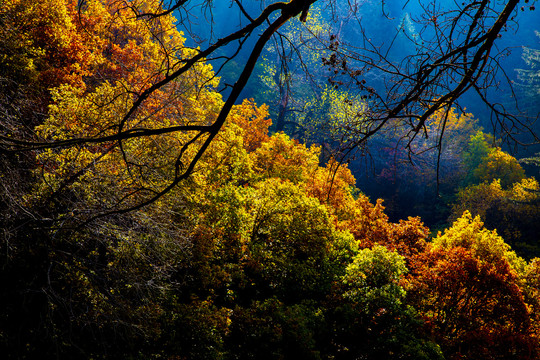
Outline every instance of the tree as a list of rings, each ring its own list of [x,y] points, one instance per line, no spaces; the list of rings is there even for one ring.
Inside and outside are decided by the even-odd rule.
[[[478,181],[478,176],[476,176],[475,172],[483,162],[485,162],[490,152],[490,147],[487,141],[486,136],[482,131],[478,131],[475,135],[471,135],[470,140],[466,147],[466,149],[463,153],[463,161],[467,171],[466,176],[464,180],[465,184],[472,184]]]
[[[474,171],[474,176],[481,181],[490,181],[494,179],[499,179],[503,188],[507,188],[520,181],[525,178],[525,172],[519,163],[514,157],[498,148],[493,148]]]
[[[398,349],[412,358],[427,357],[440,358],[440,350],[425,336],[416,312],[404,302],[405,270],[427,247],[428,230],[417,217],[391,224],[380,201],[374,205],[351,185],[355,182],[348,168],[333,158],[321,166],[318,146],[305,146],[283,134],[268,135],[269,120],[265,108],[248,101],[234,105],[267,40],[290,18],[306,15],[313,0],[272,3],[253,19],[238,0],[233,3],[248,24],[202,49],[189,48],[170,15],[176,10],[186,26],[193,15],[189,1],[47,1],[45,5],[23,0],[10,0],[0,13],[6,36],[1,41],[2,77],[10,91],[1,92],[2,127],[0,167],[1,281],[0,352],[11,358],[236,358],[241,357],[340,358],[344,345],[357,346],[358,336],[369,335],[369,346],[355,348],[354,357],[383,354],[399,357]],[[233,41],[241,48],[259,27],[263,28],[242,74],[225,101],[216,90],[219,72],[205,61]],[[517,307],[506,319],[520,320],[522,307],[514,293]],[[511,336],[520,335],[523,328],[517,321]],[[21,33],[22,47],[12,33]],[[370,267],[386,275],[381,279]]]
[[[261,82],[267,89],[263,93],[265,99],[277,99],[278,103],[272,114],[275,119],[275,131],[285,131],[286,125],[290,133],[295,134],[299,131],[295,128],[304,125],[295,118],[308,110],[310,99],[316,99],[320,97],[322,83],[326,77],[320,66],[320,57],[328,51],[325,45],[325,40],[330,34],[330,24],[324,19],[321,9],[317,6],[313,6],[304,20],[293,19],[281,30],[277,31],[262,57],[262,66],[257,74]]]
[[[356,86],[360,94],[370,99],[370,111],[372,115],[363,130],[356,134],[344,150],[349,152],[364,144],[374,134],[397,125],[402,125],[406,133],[402,140],[409,145],[419,136],[429,136],[426,131],[426,124],[429,118],[438,111],[450,111],[454,105],[462,112],[457,99],[468,90],[476,92],[492,111],[495,121],[509,137],[507,130],[521,127],[530,133],[530,126],[489,101],[488,90],[497,86],[496,73],[500,69],[497,59],[502,53],[495,54],[491,50],[502,29],[511,24],[517,12],[518,1],[505,3],[499,7],[483,1],[475,4],[462,3],[452,7],[436,6],[423,7],[424,12],[413,25],[420,29],[408,39],[416,48],[414,52],[396,61],[387,55],[396,41],[386,45],[375,42],[363,30],[360,43],[355,48],[334,40],[332,47],[334,51],[330,57],[323,59],[325,64],[336,71],[332,83],[337,86]],[[437,136],[439,144],[444,136],[446,120],[442,122],[442,130]],[[531,12],[536,7],[530,6]]]
[[[298,120],[297,125],[301,134],[302,138],[311,143],[321,144],[328,154],[332,154],[337,149],[352,138],[354,134],[358,132],[363,125],[359,120],[368,110],[367,102],[361,96],[356,96],[348,92],[327,85],[320,90],[322,91],[305,104],[303,113],[297,116]]]
[[[538,182],[533,178],[526,178],[513,184],[510,189],[503,189],[499,180],[495,180],[490,183],[486,182],[459,190],[455,202],[452,207],[451,219],[457,219],[466,211],[470,211],[473,215],[482,218],[486,227],[492,230],[496,229],[515,250],[522,256],[529,258],[538,256],[539,252],[538,234],[539,226],[537,221],[540,211],[538,200]]]
[[[108,118],[100,127],[94,128],[94,124],[89,124],[95,132],[66,132],[59,137],[45,126],[42,141],[36,142],[26,140],[11,142],[12,136],[7,133],[2,138],[8,147],[26,144],[35,149],[46,149],[45,154],[54,153],[57,149],[66,156],[63,164],[69,164],[76,156],[79,168],[66,174],[71,179],[64,183],[68,187],[86,172],[85,167],[100,154],[91,155],[96,146],[104,146],[106,154],[112,152],[120,155],[117,170],[128,174],[145,166],[136,162],[126,150],[139,140],[153,142],[152,136],[164,137],[168,134],[179,134],[181,138],[176,159],[169,158],[173,171],[173,177],[157,191],[146,183],[139,183],[137,189],[98,213],[122,212],[152,203],[167,193],[190,174],[224,123],[249,76],[265,44],[273,33],[288,20],[306,10],[313,1],[294,1],[290,3],[275,3],[266,8],[259,17],[252,21],[242,29],[218,41],[205,50],[195,50],[182,47],[182,42],[173,28],[170,12],[183,9],[184,2],[170,3],[138,1],[130,2],[123,5],[113,1],[107,2],[105,8],[97,2],[90,2],[81,7],[79,13],[99,23],[83,29],[105,40],[105,45],[96,51],[99,56],[101,50],[113,59],[110,69],[114,77],[109,82],[97,87],[100,92],[99,96],[109,96]],[[167,120],[173,120],[170,116],[183,109],[183,104],[170,104],[169,110],[160,109],[159,101],[155,103],[156,99],[163,99],[162,94],[168,93],[173,101],[175,95],[182,91],[176,87],[184,80],[195,78],[190,75],[204,69],[203,59],[232,41],[245,39],[255,29],[262,25],[276,12],[281,12],[280,16],[274,20],[257,42],[252,55],[227,101],[217,106],[223,108],[205,120],[204,114],[186,114],[186,123],[145,123],[140,120],[160,110],[162,115],[167,111]],[[214,86],[215,77],[203,75],[196,79],[199,83],[186,84],[196,91]],[[119,63],[114,60],[118,56],[120,61],[131,57],[129,64],[136,64],[137,70],[124,67],[129,62]],[[144,56],[154,57],[158,62],[141,62]],[[106,10],[105,15],[100,17],[95,14],[96,8]],[[141,46],[136,41],[145,41],[149,47]],[[94,111],[94,115],[98,114],[99,102]],[[150,68],[144,70],[144,64],[151,64]],[[67,89],[65,85],[60,93],[65,94]],[[208,105],[207,110],[218,109]],[[108,69],[101,69],[106,75]],[[115,82],[120,79],[127,82]],[[161,6],[170,5],[168,9]],[[189,111],[190,105],[184,108]]]
[[[452,226],[433,240],[433,247],[420,254],[412,266],[410,288],[407,288],[411,302],[422,315],[434,341],[440,345],[446,358],[455,359],[472,359],[515,358],[534,359],[539,351],[530,319],[531,320],[519,277],[527,267],[525,261],[517,256],[496,232],[485,229],[478,217],[474,218],[466,211]]]
[[[422,315],[431,334],[431,339],[440,345],[445,358],[454,359],[474,359],[513,358],[534,359],[538,350],[532,332],[528,311],[515,274],[509,268],[508,263],[503,262],[491,263],[483,262],[463,248],[457,247],[446,250],[436,250],[427,253],[423,259],[421,268],[415,270],[415,277],[408,292],[415,298],[411,301]]]
[[[540,258],[534,258],[529,263],[524,272],[520,274],[523,285],[522,287],[526,303],[530,306],[531,320],[534,333],[538,341],[540,338],[539,313],[540,315],[540,285],[539,281],[540,277]]]
[[[176,10],[187,28],[193,16],[189,2],[179,1],[134,1],[121,4],[116,2],[107,3],[111,14],[129,14],[128,26],[134,24],[148,33],[153,42],[160,50],[155,53],[160,58],[159,67],[150,72],[124,94],[131,100],[112,118],[107,133],[71,134],[61,139],[35,139],[29,134],[19,135],[11,129],[5,129],[1,138],[3,152],[46,149],[87,148],[107,146],[122,154],[126,142],[134,142],[136,138],[144,138],[181,132],[186,139],[170,165],[175,169],[172,177],[158,189],[137,191],[123,200],[92,216],[129,211],[156,201],[192,174],[197,164],[219,132],[254,68],[264,47],[278,29],[299,14],[307,15],[309,8],[316,0],[298,0],[270,3],[256,18],[248,14],[240,1],[233,2],[247,24],[238,30],[224,35],[205,48],[176,51],[160,40],[167,38],[168,25],[160,22]],[[323,61],[339,75],[343,72],[352,76],[353,84],[358,84],[358,92],[372,98],[369,119],[360,119],[367,124],[351,134],[352,138],[346,147],[345,155],[362,144],[374,134],[397,119],[407,127],[411,140],[422,131],[427,119],[439,109],[449,109],[467,89],[475,89],[488,104],[484,89],[491,84],[497,65],[491,51],[497,38],[511,20],[512,14],[517,8],[518,0],[512,0],[500,8],[491,6],[488,0],[473,5],[461,5],[442,13],[428,13],[422,24],[434,34],[433,40],[426,38],[418,39],[420,58],[410,55],[398,69],[377,47],[367,41],[366,56],[357,56],[353,50],[342,47],[337,38],[332,38],[328,48],[334,52]],[[254,36],[257,30],[261,32],[238,79],[227,98],[217,109],[217,114],[204,124],[165,124],[153,127],[137,125],[137,118],[159,94],[175,92],[172,85],[191,71],[195,71],[204,59],[212,57],[223,47],[235,43],[241,48],[249,36]],[[388,88],[380,91],[365,83],[363,77],[376,68],[388,75]],[[519,120],[492,105],[491,108],[505,129],[519,125]],[[90,16],[97,3],[89,2],[78,11],[83,18]],[[128,156],[121,155],[117,164],[127,172],[132,165]],[[117,47],[111,45],[112,38],[106,38],[105,50],[115,52]],[[107,27],[94,27],[90,24],[85,31],[96,33]],[[345,82],[336,77],[332,81],[335,86]],[[105,21],[114,24],[117,18],[112,17]],[[116,67],[112,74],[121,74],[120,68]],[[437,44],[437,39],[453,39]],[[359,68],[354,68],[353,61],[358,61]],[[469,24],[469,18],[477,19]],[[503,123],[503,117],[511,122]],[[205,0],[201,6],[209,5]],[[436,53],[430,49],[439,49]]]
[[[529,116],[535,117],[540,109],[535,105],[538,101],[540,94],[540,50],[527,47],[523,48],[522,58],[528,67],[527,69],[516,69],[518,80],[517,87],[528,100],[525,100],[523,106],[530,112]],[[540,37],[540,32],[535,31],[536,36]]]
[[[414,310],[405,304],[405,290],[401,283],[408,270],[405,264],[405,259],[395,251],[391,251],[380,245],[376,245],[372,249],[367,248],[359,251],[348,266],[342,279],[344,287],[342,296],[345,300],[334,312],[336,317],[343,321],[335,324],[332,330],[336,333],[334,341],[336,347],[341,348],[338,358],[343,359],[353,359],[357,358],[376,359],[384,358],[391,359],[397,358],[414,359],[443,359],[442,355],[438,346],[423,337],[420,324],[415,318]]]

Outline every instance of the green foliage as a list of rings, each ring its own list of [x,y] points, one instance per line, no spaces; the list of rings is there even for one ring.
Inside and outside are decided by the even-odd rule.
[[[344,284],[351,289],[343,295],[348,299],[365,305],[364,311],[373,312],[374,308],[384,308],[391,309],[401,306],[405,292],[399,283],[402,277],[407,271],[404,258],[396,252],[391,252],[381,245],[377,245],[370,249],[366,249],[360,250],[346,270],[346,273],[343,279]]]
[[[404,257],[377,244],[372,248],[367,248],[359,251],[348,266],[342,280],[344,287],[343,297],[345,301],[332,313],[331,318],[337,322],[333,324],[337,336],[333,341],[340,346],[346,358],[354,358],[361,356],[367,359],[396,359],[400,358],[409,359],[443,359],[442,354],[438,346],[425,337],[421,329],[421,322],[417,319],[415,310],[404,302],[406,293],[402,285],[407,270]],[[357,336],[361,336],[363,342],[358,342]]]
[[[487,135],[480,130],[476,135],[472,136],[468,145],[468,149],[463,153],[463,158],[464,164],[467,170],[467,174],[464,180],[465,185],[477,184],[485,181],[490,182],[495,179],[499,179],[503,188],[507,188],[520,181],[525,177],[525,172],[517,160],[512,156],[504,152],[499,148],[494,148],[490,147],[486,139]]]
[[[482,131],[478,131],[475,135],[471,136],[468,146],[467,150],[463,154],[463,159],[465,166],[467,170],[467,177],[465,181],[469,184],[475,181],[475,176],[474,172],[487,158],[490,152],[490,147],[486,139],[485,135]]]
[[[306,123],[301,120],[304,111],[320,98],[321,90],[324,86],[322,81],[325,70],[320,64],[320,57],[330,53],[325,42],[330,35],[331,26],[324,17],[323,12],[317,3],[310,6],[306,21],[302,22],[298,19],[293,19],[280,30],[280,36],[267,48],[261,57],[262,63],[257,69],[257,78],[260,85],[256,91],[254,97],[261,101],[270,101],[270,113],[274,120],[274,131],[285,131],[294,134],[298,133]],[[296,115],[300,113],[300,118]]]
[[[329,36],[329,25],[323,18],[321,9],[316,5],[311,6],[305,23],[295,18],[285,25],[281,33],[282,39],[267,48],[265,53],[262,57],[262,64],[258,76],[267,93],[265,99],[271,94],[279,94],[281,87],[290,87],[294,98],[300,104],[313,93],[313,81],[320,81],[317,76],[313,76],[312,69],[319,66],[321,55],[328,52],[321,39]],[[305,69],[310,69],[309,74]]]
[[[319,95],[306,103],[304,107],[304,112],[299,116],[298,123],[302,131],[302,136],[310,142],[322,144],[345,145],[346,141],[365,133],[368,129],[365,120],[365,114],[368,110],[367,102],[359,96],[355,96],[347,92],[329,86],[325,86]]]

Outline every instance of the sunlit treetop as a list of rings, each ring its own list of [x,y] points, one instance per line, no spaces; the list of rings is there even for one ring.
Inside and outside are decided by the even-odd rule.
[[[509,262],[515,271],[522,272],[525,265],[525,261],[516,255],[509,245],[505,243],[503,238],[497,234],[497,230],[490,230],[486,229],[479,216],[473,218],[469,211],[465,211],[461,218],[457,219],[450,228],[446,229],[443,234],[439,233],[433,241],[434,248],[438,248],[447,249],[459,247],[464,248],[477,258],[488,263],[495,263],[501,261],[505,261]]]
[[[389,251],[387,248],[377,245],[372,248],[361,249],[354,257],[352,262],[346,269],[346,273],[342,281],[348,288],[344,296],[352,299],[366,305],[366,307],[373,306],[378,308],[383,307],[387,307],[391,308],[399,306],[405,294],[404,290],[399,283],[402,277],[408,271],[406,267],[404,258],[395,251]]]

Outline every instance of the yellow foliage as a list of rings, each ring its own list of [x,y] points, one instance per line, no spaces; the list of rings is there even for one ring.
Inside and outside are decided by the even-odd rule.
[[[540,187],[538,181],[533,177],[529,178],[525,178],[520,181],[513,184],[510,195],[512,200],[523,202],[530,202],[535,201],[538,199]]]
[[[290,139],[286,134],[279,133],[273,135],[268,141],[264,143],[252,154],[254,163],[254,169],[264,177],[276,177],[289,180],[294,183],[302,182],[308,179],[318,168],[320,148],[315,146],[309,148],[295,140]]]
[[[469,251],[475,257],[482,261],[490,263],[495,263],[499,261],[507,261],[518,273],[522,272],[526,264],[524,260],[516,255],[511,249],[509,245],[505,243],[503,238],[497,234],[497,230],[490,230],[486,229],[479,216],[473,217],[469,211],[465,211],[461,218],[457,219],[450,228],[446,229],[443,234],[439,233],[433,241],[434,248],[440,248],[447,249],[461,247]]]
[[[253,100],[249,100],[245,99],[241,105],[234,106],[230,112],[228,120],[237,125],[243,130],[243,139],[244,147],[247,151],[252,152],[258,148],[261,144],[269,139],[268,133],[268,129],[272,122],[268,117],[268,106],[264,104],[259,107],[255,104]]]
[[[508,188],[525,177],[525,173],[518,161],[514,157],[498,148],[494,148],[489,153],[487,157],[474,171],[474,175],[481,181],[491,181],[494,179],[500,179],[502,188]]]
[[[340,164],[331,158],[324,167],[318,167],[316,171],[311,173],[310,177],[306,182],[306,187],[309,194],[318,199],[321,203],[326,204],[334,211],[340,219],[347,210],[348,204],[355,203],[350,189],[354,186],[356,181],[351,172],[345,164]]]
[[[528,264],[525,270],[521,275],[522,287],[526,303],[530,306],[530,313],[532,320],[532,325],[537,341],[540,341],[540,258],[533,258]]]
[[[86,72],[83,79],[88,86],[80,86],[66,80],[51,90],[52,100],[47,118],[35,131],[44,141],[110,136],[122,131],[166,128],[171,126],[208,125],[214,121],[222,104],[221,95],[212,89],[219,83],[210,65],[200,62],[186,73],[150,95],[129,118],[123,119],[136,100],[138,93],[159,81],[179,64],[178,60],[193,53],[192,49],[183,48],[184,39],[174,25],[174,18],[167,16],[149,20],[138,20],[132,12],[138,7],[150,6],[155,9],[158,1],[146,1],[133,3],[131,8],[122,2],[90,0],[81,9],[82,29],[74,29],[100,45],[88,50],[94,56],[92,72]],[[162,135],[137,137],[123,140],[121,145],[117,142],[104,142],[65,149],[43,151],[36,156],[41,167],[38,171],[43,178],[43,183],[37,186],[36,199],[40,191],[53,192],[66,183],[81,192],[92,203],[119,201],[128,193],[141,194],[160,191],[192,159],[204,137],[183,148],[197,133],[175,132]],[[236,148],[216,141],[216,151]],[[56,25],[68,30],[68,23],[61,22]],[[78,14],[73,12],[72,19],[73,24],[78,18]]]
[[[464,189],[460,189],[457,196],[458,199],[452,208],[452,213],[455,221],[465,210],[472,211],[475,215],[479,215],[481,218],[485,218],[487,210],[492,206],[494,202],[502,199],[505,195],[505,193],[501,186],[500,180],[496,179],[489,183],[485,182],[478,185],[472,185]]]
[[[235,184],[246,183],[253,177],[253,161],[245,147],[245,130],[233,123],[228,123],[222,128],[205,153],[198,164],[196,172],[193,177],[198,183],[203,191],[208,187],[213,187],[222,186],[229,183]]]
[[[475,132],[477,121],[471,113],[458,113],[453,106],[448,112],[444,108],[436,111],[428,120],[426,125],[429,138],[440,136],[444,122],[444,128],[446,139],[451,140],[453,149],[463,149],[470,136]]]
[[[310,110],[303,113],[300,117],[299,122],[304,130],[306,137],[314,139],[316,142],[339,141],[347,141],[367,131],[367,124],[365,120],[368,109],[367,102],[358,95],[353,95],[345,91],[339,90],[329,86],[326,86],[320,95],[305,104],[305,108]]]
[[[459,191],[456,201],[452,207],[452,213],[451,218],[456,219],[466,210],[470,211],[473,215],[478,215],[485,221],[489,228],[497,228],[502,236],[515,247],[524,246],[527,252],[527,244],[534,247],[538,237],[535,233],[537,226],[537,220],[540,216],[539,199],[540,195],[538,181],[532,178],[525,178],[518,182],[514,183],[512,187],[504,190],[499,179],[494,180],[490,183],[485,182],[478,185],[473,185]]]

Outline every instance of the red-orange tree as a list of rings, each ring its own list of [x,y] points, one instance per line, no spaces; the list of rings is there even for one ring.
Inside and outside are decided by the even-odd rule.
[[[424,318],[427,331],[431,333],[431,337],[440,345],[446,357],[450,359],[505,359],[509,358],[534,359],[538,356],[538,347],[532,326],[529,309],[524,296],[518,274],[523,271],[524,261],[516,256],[498,235],[493,231],[486,230],[478,218],[474,219],[466,212],[454,225],[434,240],[434,244],[416,258],[411,267],[410,283],[408,288],[410,300]]]

